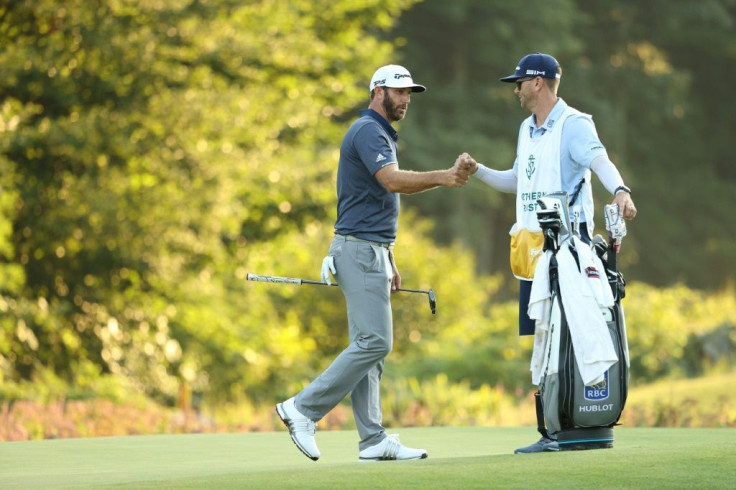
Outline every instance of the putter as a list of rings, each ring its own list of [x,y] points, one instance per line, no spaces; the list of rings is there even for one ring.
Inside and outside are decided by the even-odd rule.
[[[305,284],[327,286],[333,286],[337,287],[340,285],[336,283],[328,284],[323,282],[298,278],[293,278],[276,276],[256,275],[258,274],[247,273],[246,279],[250,281],[300,285]],[[398,291],[414,293],[427,294],[429,299],[429,304],[432,314],[436,314],[436,297],[434,291],[431,289],[425,290],[417,289],[399,288]]]

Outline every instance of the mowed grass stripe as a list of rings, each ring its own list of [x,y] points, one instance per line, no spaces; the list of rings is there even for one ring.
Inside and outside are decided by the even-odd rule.
[[[512,455],[514,448],[532,442],[536,436],[533,428],[504,428],[445,427],[401,429],[397,431],[406,445],[425,448],[430,452],[428,460],[405,462],[359,463],[356,431],[318,431],[318,443],[323,456],[318,462],[311,462],[293,446],[286,432],[266,433],[139,436],[0,443],[0,488],[406,488],[517,488],[537,486],[544,488],[594,487],[617,488],[734,488],[736,479],[736,429],[662,429],[616,428],[614,449],[533,455]]]

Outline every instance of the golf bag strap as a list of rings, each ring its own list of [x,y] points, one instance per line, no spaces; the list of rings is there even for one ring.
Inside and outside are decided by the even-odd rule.
[[[543,410],[543,406],[541,393],[537,391],[534,396],[535,396],[536,413],[538,428],[538,432],[544,437],[549,439],[550,437],[545,425]]]
[[[617,254],[614,241],[610,239],[610,243],[606,254],[607,260],[606,266],[609,285],[614,296],[614,300],[618,302],[625,297],[625,288],[626,282],[622,274],[618,271],[617,260]]]
[[[577,185],[574,190],[572,196],[571,194],[570,200],[568,206],[570,207],[575,203],[584,183],[585,183],[586,179],[584,177]]]

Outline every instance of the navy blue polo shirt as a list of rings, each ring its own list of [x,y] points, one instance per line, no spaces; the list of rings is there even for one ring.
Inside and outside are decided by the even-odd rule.
[[[398,164],[397,132],[381,115],[370,109],[359,112],[361,117],[352,124],[345,135],[341,145],[337,179],[337,219],[335,225],[335,233],[343,235],[350,235],[366,240],[382,242],[393,242],[396,238],[400,201],[399,194],[390,192],[375,178],[376,172],[388,164]]]

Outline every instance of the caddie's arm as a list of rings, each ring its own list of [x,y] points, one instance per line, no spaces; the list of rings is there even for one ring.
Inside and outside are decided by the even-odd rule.
[[[473,173],[478,179],[497,190],[506,193],[516,193],[517,189],[517,176],[513,168],[502,171],[489,168],[481,163],[477,163],[476,171]]]
[[[605,188],[614,195],[612,203],[618,205],[619,211],[624,218],[628,220],[633,220],[638,212],[631,197],[631,190],[625,186],[622,178],[618,170],[607,156],[598,156],[591,164],[591,169],[597,176]]]

